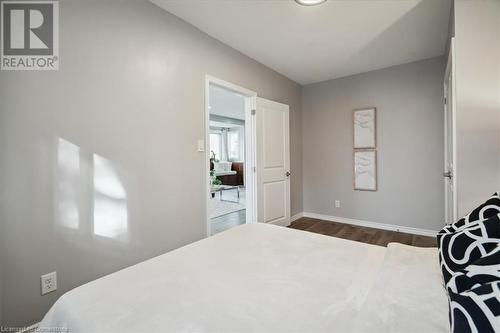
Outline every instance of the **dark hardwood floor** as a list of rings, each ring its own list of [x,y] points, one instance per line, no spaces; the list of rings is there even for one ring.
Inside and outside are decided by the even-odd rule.
[[[350,240],[362,242],[376,245],[385,246],[391,242],[397,242],[409,245],[421,247],[437,247],[436,238],[391,231],[372,228],[352,225],[309,218],[300,218],[292,223],[289,227],[291,228],[303,230]]]

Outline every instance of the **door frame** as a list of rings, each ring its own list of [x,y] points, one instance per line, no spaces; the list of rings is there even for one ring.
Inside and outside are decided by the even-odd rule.
[[[256,104],[257,93],[232,83],[207,74],[205,77],[205,117],[204,121],[205,133],[205,165],[204,172],[206,196],[205,205],[205,216],[207,237],[211,236],[211,222],[208,213],[210,194],[210,179],[209,175],[210,171],[210,103],[210,85],[215,85],[239,94],[245,97],[245,163],[244,163],[246,199],[246,223],[252,223],[256,222],[257,197],[256,184],[256,123],[254,115]]]
[[[451,132],[452,149],[451,153],[452,157],[451,163],[452,167],[452,192],[453,196],[452,205],[452,216],[449,216],[449,208],[448,187],[446,178],[444,178],[445,202],[445,221],[448,223],[456,221],[458,215],[457,166],[456,137],[456,95],[455,44],[455,37],[451,38],[443,85],[444,89],[444,146],[444,172],[448,171],[449,165],[448,157],[450,148],[447,143],[449,136],[448,121],[449,113],[451,113]],[[450,74],[451,76],[451,98],[448,94],[448,83]],[[449,107],[451,104],[451,110]]]

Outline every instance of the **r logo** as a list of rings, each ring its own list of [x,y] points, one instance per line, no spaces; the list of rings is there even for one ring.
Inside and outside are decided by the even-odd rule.
[[[53,4],[5,4],[4,9],[3,25],[4,37],[4,55],[51,55],[53,51]]]

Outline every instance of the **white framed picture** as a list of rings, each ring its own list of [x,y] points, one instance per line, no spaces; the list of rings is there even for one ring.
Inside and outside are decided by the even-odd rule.
[[[377,191],[377,152],[374,150],[358,150],[354,152],[354,190]]]
[[[372,149],[376,148],[376,108],[367,108],[363,109],[353,110],[354,136],[354,149]]]

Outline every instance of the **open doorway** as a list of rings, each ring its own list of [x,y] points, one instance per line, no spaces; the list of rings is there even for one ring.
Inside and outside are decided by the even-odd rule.
[[[255,180],[253,175],[255,155],[255,122],[251,114],[255,104],[255,93],[227,82],[211,77],[207,77],[206,84],[206,120],[207,196],[207,234],[212,235],[245,223],[255,222],[254,214],[255,204]]]

